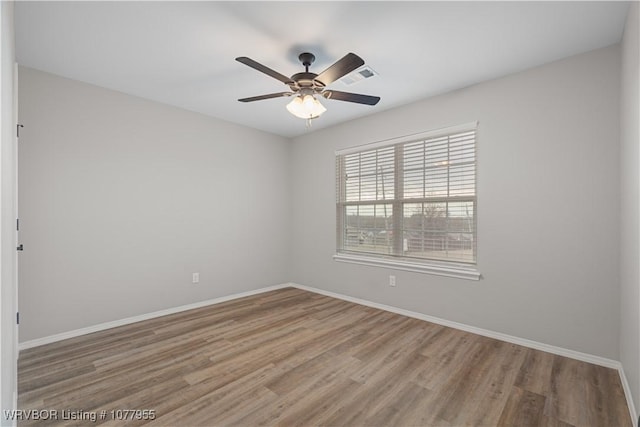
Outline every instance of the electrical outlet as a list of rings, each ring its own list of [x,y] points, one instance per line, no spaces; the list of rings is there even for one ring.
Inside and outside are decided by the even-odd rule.
[[[199,273],[193,273],[192,276],[192,283],[196,284],[199,283]]]
[[[389,278],[389,286],[395,287],[396,285],[396,279],[395,275],[390,275]]]

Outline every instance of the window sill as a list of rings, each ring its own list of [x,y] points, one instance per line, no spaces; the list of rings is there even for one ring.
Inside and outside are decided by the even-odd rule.
[[[458,264],[442,264],[434,262],[422,263],[383,258],[370,257],[359,255],[339,253],[332,256],[335,261],[401,270],[413,272],[429,274],[477,281],[481,279],[481,274],[474,266],[470,266]]]

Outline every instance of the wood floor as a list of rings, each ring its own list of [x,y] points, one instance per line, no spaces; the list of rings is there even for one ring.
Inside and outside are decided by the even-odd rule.
[[[267,425],[298,426],[492,426],[623,427],[632,425],[617,371],[297,289],[288,288],[100,332],[22,351],[19,360],[19,408],[55,410],[59,420],[21,421],[19,425],[63,425],[242,426]],[[145,418],[144,412],[128,413],[119,410],[154,410],[155,420],[114,418]],[[92,415],[97,415],[96,422],[73,419]]]

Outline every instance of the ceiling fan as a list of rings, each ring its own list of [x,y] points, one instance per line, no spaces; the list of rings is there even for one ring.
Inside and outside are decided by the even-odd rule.
[[[333,90],[325,88],[330,84],[355,70],[364,64],[364,60],[353,53],[349,53],[319,74],[309,72],[309,68],[315,60],[315,55],[305,52],[300,54],[298,58],[305,68],[305,72],[300,72],[288,77],[273,70],[247,57],[237,57],[237,61],[272,77],[289,86],[290,91],[274,93],[246,98],[238,99],[242,103],[274,98],[295,96],[293,100],[287,105],[287,110],[294,115],[307,120],[309,125],[311,119],[319,117],[327,109],[316,99],[316,95],[329,99],[344,101],[368,105],[376,105],[381,98],[379,97]]]

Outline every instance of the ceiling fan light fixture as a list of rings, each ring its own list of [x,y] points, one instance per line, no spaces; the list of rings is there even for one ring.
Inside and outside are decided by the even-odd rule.
[[[306,119],[314,119],[326,112],[326,108],[312,95],[306,94],[308,95],[301,95],[295,96],[291,102],[287,104],[286,108],[290,113],[299,118]]]

